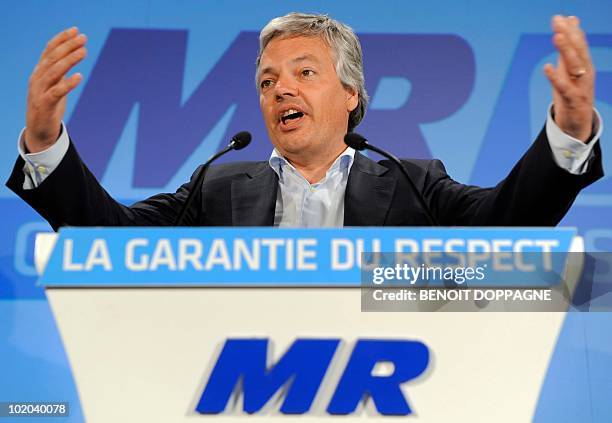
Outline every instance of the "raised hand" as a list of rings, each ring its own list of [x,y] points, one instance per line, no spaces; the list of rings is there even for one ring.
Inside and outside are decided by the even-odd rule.
[[[592,131],[594,98],[594,92],[595,70],[592,63],[585,34],[581,29],[579,19],[573,16],[565,17],[557,15],[552,18],[553,43],[559,52],[559,59],[556,69],[550,62],[544,66],[544,72],[551,83],[553,90],[553,98],[555,114],[554,118],[557,125],[566,133],[584,142],[588,141]]]
[[[39,152],[47,148],[55,143],[60,131],[62,119],[65,111],[67,94],[75,88],[82,80],[82,75],[78,73],[66,78],[67,72],[83,59],[87,52],[84,46],[87,40],[85,35],[79,33],[75,26],[56,35],[47,45],[29,80],[27,103],[25,141],[27,150],[31,153]]]

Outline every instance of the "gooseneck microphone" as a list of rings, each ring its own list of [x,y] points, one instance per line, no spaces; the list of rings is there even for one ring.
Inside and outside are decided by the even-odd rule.
[[[227,153],[232,150],[240,150],[248,146],[251,141],[252,137],[250,133],[245,130],[234,135],[226,148],[218,152],[212,156],[204,163],[181,210],[178,216],[175,220],[173,226],[180,226],[187,212],[197,193],[201,191],[205,175],[210,164]]]
[[[388,152],[368,143],[365,137],[357,133],[349,132],[344,136],[344,142],[350,147],[358,151],[361,151],[365,149],[371,150],[385,157],[394,162],[409,183],[409,185],[415,194],[421,207],[424,211],[431,226],[440,226],[438,221],[434,217],[426,203],[424,198],[414,184],[402,162],[396,157]]]

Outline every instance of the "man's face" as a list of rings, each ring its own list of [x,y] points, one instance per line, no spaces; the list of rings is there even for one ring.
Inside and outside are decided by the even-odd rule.
[[[279,152],[290,160],[305,163],[315,160],[327,160],[341,153],[345,148],[343,138],[347,131],[348,116],[358,103],[358,96],[354,90],[345,88],[340,81],[336,73],[332,50],[321,37],[297,37],[275,38],[267,45],[261,57],[258,80],[260,92],[260,105],[270,139]]]

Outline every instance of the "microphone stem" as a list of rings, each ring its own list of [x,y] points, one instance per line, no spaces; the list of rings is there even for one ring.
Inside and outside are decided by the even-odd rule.
[[[425,213],[430,225],[435,226],[441,226],[435,217],[434,217],[429,208],[425,203],[423,197],[415,185],[404,166],[402,162],[395,156],[368,143],[365,143],[365,148],[369,149],[387,158],[396,164],[399,168],[401,172],[405,177],[414,192],[421,207]]]
[[[217,159],[233,149],[233,145],[231,144],[226,148],[218,152],[209,158],[205,163],[200,171],[184,204],[179,215],[175,220],[173,226],[180,226],[195,197],[196,194],[201,191],[201,189],[205,175],[210,164]]]

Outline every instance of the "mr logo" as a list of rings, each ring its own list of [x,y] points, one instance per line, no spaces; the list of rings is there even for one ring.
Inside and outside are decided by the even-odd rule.
[[[279,391],[284,393],[279,411],[284,414],[303,414],[309,411],[340,343],[340,339],[297,339],[274,365],[268,365],[268,339],[227,339],[196,408],[197,413],[216,414],[224,412],[232,396],[242,395],[243,411],[250,414],[259,412]],[[328,405],[327,412],[333,415],[344,415],[354,413],[360,401],[371,398],[378,412],[383,415],[409,415],[412,411],[401,390],[402,384],[419,376],[426,370],[429,360],[429,349],[420,341],[359,339],[355,345]],[[387,376],[374,375],[374,370],[378,363],[392,363],[393,372]]]

